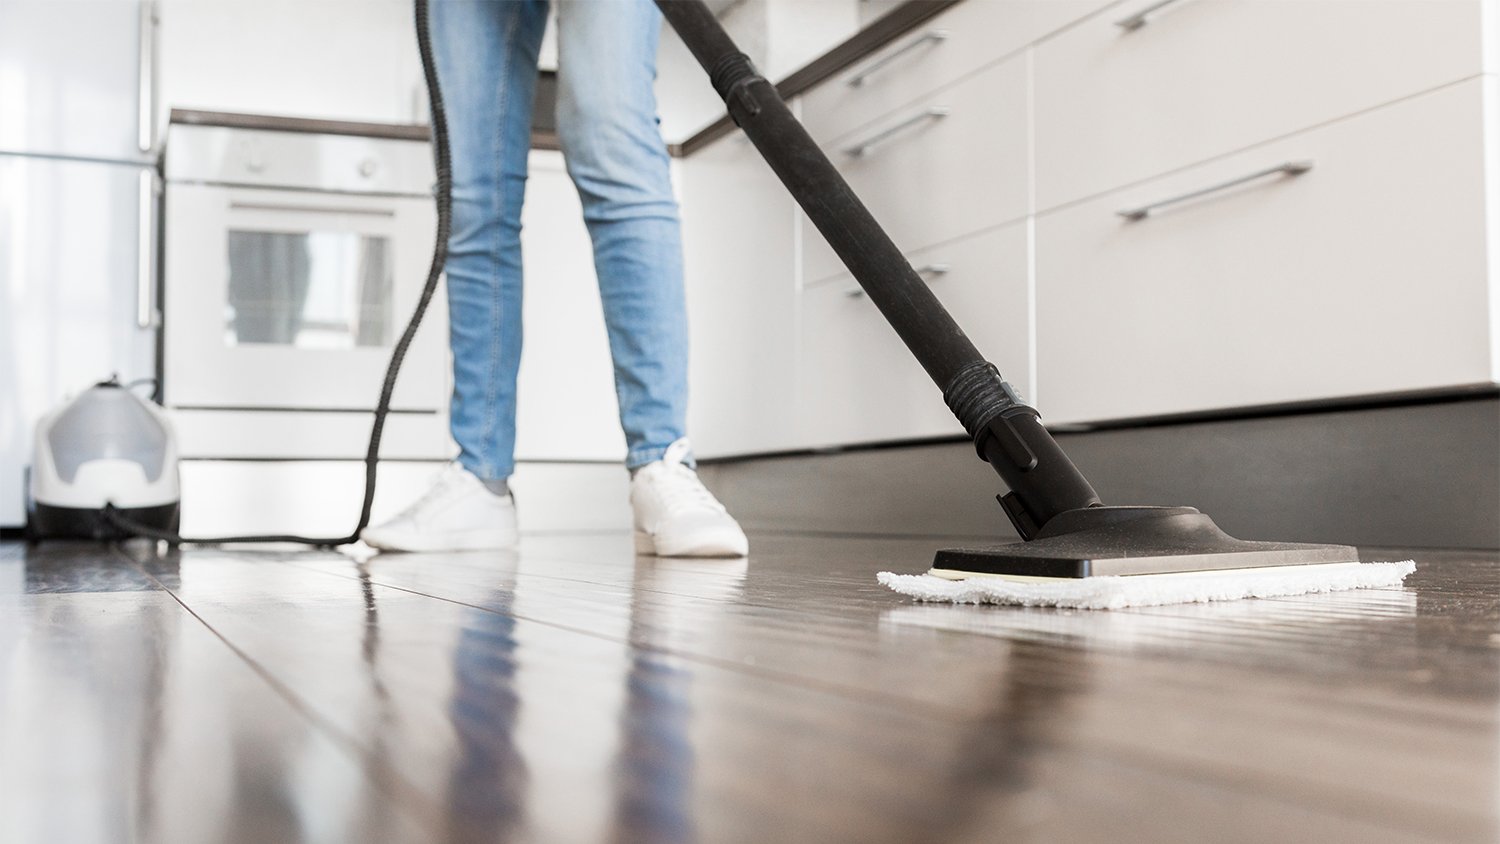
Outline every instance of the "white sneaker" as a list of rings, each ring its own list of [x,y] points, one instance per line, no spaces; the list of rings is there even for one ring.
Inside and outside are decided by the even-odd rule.
[[[512,495],[494,495],[479,478],[455,462],[449,465],[426,493],[404,511],[380,525],[368,527],[360,533],[363,541],[376,548],[387,551],[428,552],[501,549],[515,546],[518,538],[516,512]]]
[[[682,462],[690,451],[690,445],[685,437],[670,445],[662,459],[637,469],[631,481],[630,498],[634,514],[636,553],[669,557],[741,557],[748,553],[748,540],[738,524],[715,497],[703,485],[694,471]]]

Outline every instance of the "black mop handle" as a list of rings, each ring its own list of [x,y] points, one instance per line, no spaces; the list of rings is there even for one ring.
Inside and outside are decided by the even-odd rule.
[[[706,71],[728,110],[894,329],[942,391],[946,402],[974,439],[980,456],[990,463],[1013,492],[1001,500],[1022,538],[1031,538],[1042,525],[1062,511],[1099,505],[1098,495],[1041,424],[1036,411],[1022,402],[994,365],[986,361],[783,102],[779,94],[740,51],[702,0],[655,0],[664,15]]]

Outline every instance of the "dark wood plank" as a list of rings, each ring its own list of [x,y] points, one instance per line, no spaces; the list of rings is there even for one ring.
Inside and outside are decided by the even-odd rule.
[[[123,641],[146,622],[133,607],[168,590],[240,655],[259,693],[224,683],[222,663],[174,660],[170,684],[122,686],[126,709],[165,699],[164,723],[207,721],[265,739],[273,759],[295,727],[347,767],[318,762],[280,770],[288,803],[318,802],[347,779],[379,785],[356,790],[436,838],[451,840],[834,841],[1149,840],[1479,841],[1500,838],[1500,633],[1500,554],[1421,552],[1408,588],[1106,613],[917,605],[878,588],[872,574],[882,568],[921,570],[938,540],[756,535],[748,562],[636,559],[625,535],[528,537],[519,553],[381,556],[363,561],[333,553],[197,549],[142,561],[137,574],[79,578],[99,591],[66,591],[62,575],[9,577],[0,561],[0,601],[84,601],[91,610],[126,613],[112,633]],[[255,818],[231,812],[220,832],[254,826]],[[157,750],[178,778],[192,761]],[[0,610],[0,655],[16,651]],[[47,629],[95,628],[71,615]],[[205,684],[216,688],[187,703],[182,696]],[[1395,550],[1370,550],[1372,559],[1408,556]],[[67,552],[36,565],[69,566]]]
[[[361,758],[295,708],[140,570],[98,545],[40,548],[28,554],[7,549],[0,563],[0,840],[51,842],[164,841],[287,841],[320,840],[429,841],[433,831],[371,778]]]
[[[873,570],[903,561],[922,544],[785,538],[740,568],[722,561],[634,561],[622,536],[532,541],[521,555],[398,555],[378,558],[363,568],[372,586],[398,603],[430,596],[502,617],[546,640],[593,639],[627,653],[669,662],[703,688],[734,687],[736,698],[791,724],[811,721],[822,738],[830,737],[824,719],[856,707],[883,715],[838,734],[834,753],[860,769],[883,763],[881,719],[904,718],[924,743],[944,747],[1016,715],[1010,708],[1016,695],[1053,701],[1021,719],[1051,737],[1046,751],[1103,759],[1168,780],[1177,778],[1403,834],[1453,841],[1484,837],[1498,828],[1484,797],[1496,788],[1495,668],[1487,651],[1449,656],[1446,671],[1428,668],[1419,590],[1384,591],[1119,613],[1066,613],[909,605],[870,585]],[[1465,582],[1474,602],[1495,589],[1489,560],[1433,560],[1426,576]],[[282,561],[356,581],[358,567],[338,557],[299,555]],[[758,719],[740,717],[737,742],[769,739]],[[944,763],[918,753],[912,760],[941,771]],[[810,696],[819,701],[817,714],[794,702]],[[745,808],[719,805],[710,814],[743,812]]]

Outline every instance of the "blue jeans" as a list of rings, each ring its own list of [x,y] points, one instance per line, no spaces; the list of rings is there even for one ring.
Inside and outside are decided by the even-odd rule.
[[[661,17],[651,0],[558,0],[557,9],[559,59],[557,125],[568,172],[578,191],[591,240],[611,351],[621,421],[628,447],[626,465],[632,468],[660,459],[667,446],[685,434],[688,341],[679,223],[669,175],[669,158],[658,128],[653,85]],[[448,122],[453,165],[453,226],[446,269],[454,378],[450,425],[464,467],[486,481],[509,477],[514,467],[516,384],[522,345],[522,260],[520,234],[538,56],[548,11],[548,0],[434,0],[429,8],[434,51]]]

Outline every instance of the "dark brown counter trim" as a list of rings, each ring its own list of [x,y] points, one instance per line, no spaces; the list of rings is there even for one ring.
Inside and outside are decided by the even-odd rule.
[[[353,136],[426,142],[430,140],[430,127],[424,124],[392,124],[334,120],[179,109],[171,109],[170,121],[175,124],[274,131]],[[560,150],[557,134],[551,131],[534,131],[532,137],[532,149]]]
[[[426,141],[431,137],[429,127],[423,124],[392,124],[235,113],[179,109],[171,109],[170,122],[177,124],[290,132],[356,136],[403,140]]]
[[[785,99],[791,99],[833,76],[961,1],[957,0],[909,0],[862,29],[854,35],[787,77],[776,86],[778,93]],[[736,127],[728,114],[671,148],[674,155],[685,156],[732,132]]]

